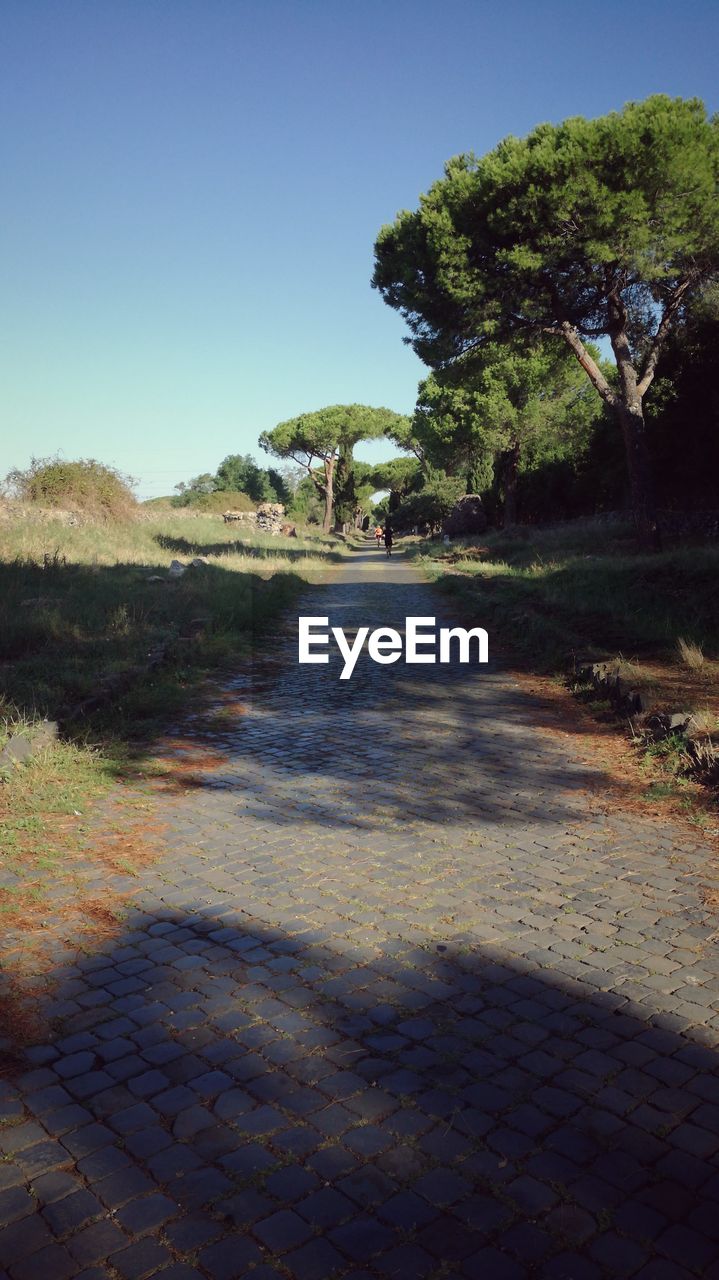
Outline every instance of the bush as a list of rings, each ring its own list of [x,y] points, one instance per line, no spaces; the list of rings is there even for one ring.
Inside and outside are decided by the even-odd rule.
[[[216,491],[209,493],[202,493],[186,490],[185,492],[172,498],[171,502],[174,507],[190,507],[194,509],[210,512],[223,512],[229,510],[247,512],[256,510],[256,503],[245,493],[238,491]]]
[[[6,481],[11,490],[23,501],[41,506],[82,512],[95,518],[109,520],[124,520],[133,516],[138,505],[131,488],[133,481],[115,469],[92,459],[69,461],[57,458],[33,459],[26,470],[14,469],[7,474]]]
[[[430,477],[419,492],[412,493],[403,499],[393,514],[394,525],[399,529],[405,529],[417,526],[423,529],[439,529],[465,490],[465,480],[461,477],[448,476],[439,472]]]

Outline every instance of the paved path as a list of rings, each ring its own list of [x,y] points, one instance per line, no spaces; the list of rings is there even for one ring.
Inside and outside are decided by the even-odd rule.
[[[350,683],[337,682],[338,667],[298,667],[292,628],[232,688],[248,710],[220,736],[226,762],[185,794],[157,801],[170,826],[168,855],[147,873],[124,935],[101,953],[81,954],[61,972],[53,1015],[63,1021],[62,1039],[31,1051],[28,1072],[0,1095],[11,1122],[0,1135],[0,1264],[14,1280],[137,1280],[160,1273],[165,1280],[435,1278],[481,1280],[719,1277],[719,960],[714,939],[718,921],[702,904],[701,887],[713,878],[709,855],[685,833],[619,812],[606,817],[587,797],[600,772],[579,760],[577,739],[543,730],[544,711],[505,674],[485,669],[361,665]],[[398,556],[389,563],[371,547],[303,600],[302,610],[348,628],[441,612],[441,601]]]

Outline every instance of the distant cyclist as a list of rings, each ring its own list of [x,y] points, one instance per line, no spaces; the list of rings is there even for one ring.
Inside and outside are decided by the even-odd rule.
[[[383,530],[381,526],[377,525],[374,530],[374,534],[378,548],[379,548],[383,535]]]
[[[387,556],[391,556],[393,543],[393,530],[390,523],[387,521],[384,531],[384,540]]]

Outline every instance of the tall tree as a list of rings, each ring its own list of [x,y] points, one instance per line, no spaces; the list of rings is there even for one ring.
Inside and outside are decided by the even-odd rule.
[[[478,488],[491,485],[497,461],[501,464],[505,526],[515,523],[517,512],[517,483],[520,470],[530,455],[549,455],[587,442],[593,421],[601,415],[601,406],[578,365],[564,349],[540,340],[531,345],[514,342],[490,343],[443,373],[433,374],[420,385],[413,429],[433,464],[453,474],[461,472]],[[593,359],[602,364],[597,348],[588,347]]]
[[[180,497],[178,500],[182,506],[186,498],[189,503],[193,496],[210,494],[216,490],[216,478],[209,473],[203,473],[186,482],[180,482],[174,486],[178,490]]]
[[[419,461],[416,452],[413,456],[399,456],[375,465],[371,471],[372,492],[388,490],[387,509],[391,512],[395,511],[403,500],[409,493],[418,491],[426,481],[427,463]]]
[[[329,406],[315,412],[304,414],[279,424],[271,431],[262,433],[258,442],[262,448],[276,457],[292,460],[304,468],[324,502],[323,530],[327,533],[331,529],[334,504],[336,470],[341,451],[346,468],[344,480],[345,485],[352,465],[352,448],[362,439],[376,438],[400,427],[405,417],[387,409],[355,404]]]
[[[486,408],[477,387],[473,384],[467,369],[458,366],[442,373],[432,373],[419,384],[417,401],[413,421],[413,435],[421,447],[425,460],[433,467],[455,475],[462,471],[467,477],[467,492],[477,492],[491,484],[498,445],[495,427],[487,421]],[[470,487],[469,476],[474,479]]]
[[[249,454],[245,455],[233,454],[226,457],[218,467],[216,475],[216,489],[223,491],[240,491],[247,494],[254,502],[272,501],[276,495],[266,470],[260,467]]]
[[[719,117],[708,118],[702,102],[657,95],[599,119],[572,118],[559,125],[542,124],[524,139],[508,138],[482,159],[467,154],[453,159],[414,212],[404,212],[378,236],[373,283],[409,323],[414,349],[431,367],[444,368],[485,343],[518,333],[551,335],[566,344],[606,404],[614,411],[622,431],[636,528],[643,547],[657,545],[658,537],[642,407],[666,338],[694,291],[719,272]],[[610,382],[586,346],[586,339],[609,336],[617,369],[617,383]]]

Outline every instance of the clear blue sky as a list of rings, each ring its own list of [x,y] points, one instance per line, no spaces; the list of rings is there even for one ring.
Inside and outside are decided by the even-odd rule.
[[[95,456],[139,477],[141,497],[170,491],[177,481],[214,468],[228,452],[257,452],[257,435],[283,418],[330,403],[359,401],[411,412],[423,367],[402,341],[405,326],[369,287],[375,233],[403,207],[413,207],[453,153],[488,150],[503,136],[572,114],[597,115],[654,92],[701,97],[716,111],[719,8],[715,0],[611,0],[589,7],[562,0],[361,0],[3,0],[0,40],[0,180],[3,231],[0,237],[0,475],[36,455]]]

